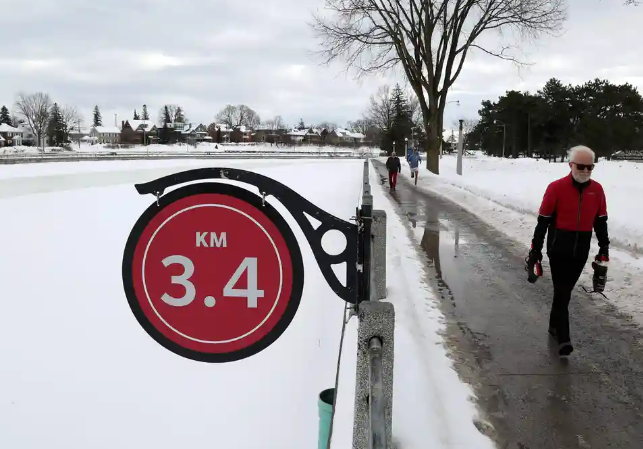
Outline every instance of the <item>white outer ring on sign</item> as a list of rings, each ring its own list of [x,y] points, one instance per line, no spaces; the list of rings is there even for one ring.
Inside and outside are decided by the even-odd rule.
[[[170,329],[177,334],[185,338],[199,343],[212,344],[222,344],[234,342],[244,338],[250,335],[259,329],[271,316],[280,300],[283,283],[283,267],[279,252],[274,241],[265,228],[252,217],[240,210],[232,207],[219,204],[201,204],[183,209],[175,213],[164,221],[155,231],[152,235],[146,247],[142,261],[142,278],[145,294],[152,309],[160,320]],[[220,341],[211,341],[198,339],[185,334],[176,329],[169,324],[154,307],[147,289],[145,277],[145,266],[147,254],[153,240],[162,227],[175,217],[184,212],[201,207],[218,207],[234,211],[244,216],[250,220],[263,231],[271,243],[277,256],[279,264],[279,287],[276,300],[267,316],[254,328],[248,332],[236,338]]]

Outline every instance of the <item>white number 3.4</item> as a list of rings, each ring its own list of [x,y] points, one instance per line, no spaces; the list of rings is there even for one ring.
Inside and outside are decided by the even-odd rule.
[[[257,257],[246,257],[241,263],[224,287],[223,292],[223,297],[242,297],[247,298],[247,308],[257,308],[258,304],[258,298],[264,298],[264,291],[257,288]],[[171,276],[171,282],[185,287],[185,295],[179,298],[175,298],[165,292],[160,298],[168,305],[179,307],[186,306],[192,303],[196,296],[196,289],[193,283],[189,281],[190,277],[194,274],[195,268],[193,263],[188,257],[177,255],[171,255],[162,260],[163,265],[166,267],[173,264],[181,264],[184,270],[182,274],[177,276]],[[235,289],[234,287],[246,270],[247,272],[247,289]]]

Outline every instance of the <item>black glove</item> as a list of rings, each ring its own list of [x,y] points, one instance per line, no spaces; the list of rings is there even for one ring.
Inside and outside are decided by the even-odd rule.
[[[525,270],[528,272],[528,282],[534,283],[542,276],[543,272],[541,263],[543,257],[541,251],[532,248],[529,253],[525,260],[526,264]]]
[[[532,249],[529,251],[528,258],[529,260],[535,262],[542,262],[543,256],[541,250]]]
[[[598,253],[595,258],[595,261],[600,262],[609,262],[609,250],[606,246],[605,248],[600,248]]]

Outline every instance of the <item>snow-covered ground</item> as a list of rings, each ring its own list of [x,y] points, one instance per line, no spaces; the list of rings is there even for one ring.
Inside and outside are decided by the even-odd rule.
[[[0,448],[21,449],[47,447],[70,449],[127,447],[258,448],[298,449],[315,445],[317,437],[317,394],[334,383],[344,304],[326,285],[303,234],[280,204],[275,205],[290,224],[301,245],[306,271],[303,300],[292,325],[274,345],[249,359],[222,365],[209,365],[182,359],[158,345],[141,329],[129,309],[122,290],[121,265],[123,246],[134,222],[153,199],[136,193],[132,185],[160,175],[149,170],[177,171],[186,168],[186,161],[63,163],[7,167],[0,202],[0,230],[2,302],[0,317]],[[380,190],[374,189],[374,202],[389,212],[389,298],[397,307],[394,434],[405,449],[472,447],[483,449],[491,445],[474,427],[475,409],[468,399],[472,391],[460,383],[437,334],[442,322],[435,300],[426,284],[411,289],[403,276],[422,267],[401,222]],[[362,161],[297,161],[293,171],[293,161],[214,161],[218,165],[236,165],[270,176],[290,186],[315,204],[343,219],[353,216],[362,181]],[[333,449],[350,447],[355,369],[356,323],[354,317],[347,327],[333,443]],[[38,192],[23,192],[19,197],[10,193],[39,178],[46,180]],[[63,180],[81,176],[85,177],[70,188]],[[326,181],[330,177],[343,180],[336,189]]]
[[[131,153],[198,153],[207,152],[211,153],[236,152],[270,152],[274,153],[287,152],[294,152],[308,154],[313,154],[323,152],[341,154],[369,154],[377,155],[380,149],[366,146],[361,146],[354,148],[349,148],[330,145],[326,146],[312,145],[277,146],[268,144],[218,144],[210,142],[200,143],[196,146],[184,144],[160,145],[161,144],[123,146],[115,148],[108,144],[91,144],[82,142],[79,146],[77,142],[71,145],[71,152],[78,153],[120,153],[124,152]],[[39,148],[31,146],[16,146],[0,148],[0,156],[21,154],[26,155],[39,154]],[[56,152],[62,154],[71,153],[55,147],[45,147],[45,153]]]
[[[454,201],[505,233],[519,244],[527,255],[536,222],[536,217],[545,189],[549,182],[566,175],[569,171],[568,163],[550,163],[545,160],[525,159],[501,159],[479,155],[463,158],[463,176],[456,175],[456,156],[445,155],[441,160],[440,173],[437,177],[421,166],[418,187],[438,193]],[[633,162],[600,160],[592,176],[603,185],[607,196],[609,219],[608,225],[612,243],[610,252],[611,260],[606,291],[609,302],[635,318],[643,325],[643,225],[643,210],[640,206],[643,196],[643,164]],[[591,287],[592,264],[588,264],[579,284]],[[410,171],[407,163],[403,161],[402,175],[410,179]],[[593,240],[592,258],[597,251],[596,240]],[[547,271],[547,257],[543,260]]]

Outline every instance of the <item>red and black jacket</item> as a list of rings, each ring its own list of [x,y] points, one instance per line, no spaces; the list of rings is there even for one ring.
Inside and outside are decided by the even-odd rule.
[[[397,172],[395,171],[401,172],[401,163],[399,158],[396,154],[395,156],[389,156],[389,157],[386,162],[386,168],[387,168],[389,172]]]
[[[610,241],[608,237],[606,200],[603,188],[598,182],[591,180],[585,183],[579,183],[572,178],[571,174],[550,183],[545,192],[539,212],[538,221],[532,241],[532,248],[542,252],[545,235],[547,233],[547,254],[583,258],[588,257],[593,229],[596,234],[600,249],[599,254],[608,255]]]

